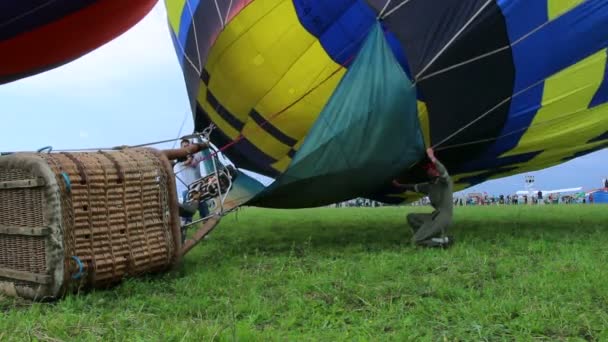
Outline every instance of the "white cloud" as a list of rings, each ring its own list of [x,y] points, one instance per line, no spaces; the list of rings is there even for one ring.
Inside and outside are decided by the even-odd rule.
[[[79,132],[79,136],[81,139],[85,139],[89,137],[89,135],[87,131],[82,130]]]
[[[141,77],[147,74],[165,71],[181,73],[170,36],[166,16],[164,2],[160,1],[148,15],[128,31],[103,46],[72,62],[46,72],[4,85],[5,90],[22,91],[40,90],[57,92],[69,90],[72,96],[74,91],[84,95],[100,91],[112,91],[111,86],[119,82],[137,81],[137,77]]]

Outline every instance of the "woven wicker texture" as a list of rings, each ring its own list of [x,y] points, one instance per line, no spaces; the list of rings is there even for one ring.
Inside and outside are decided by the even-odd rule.
[[[49,236],[52,219],[50,213],[54,201],[48,196],[54,192],[46,180],[39,184],[35,181],[43,179],[45,175],[49,181],[53,177],[48,167],[44,167],[44,161],[34,155],[23,157],[8,156],[0,158],[0,229],[0,290],[9,294],[19,295],[32,298],[53,296],[55,281],[52,276],[53,268],[48,266],[52,260],[49,255],[46,247],[54,245]],[[25,184],[33,180],[35,184]],[[33,234],[32,229],[39,231]],[[46,173],[40,170],[46,169]],[[46,233],[41,232],[46,229]]]
[[[34,175],[30,170],[16,169],[0,168],[0,182],[6,181],[25,180],[27,179],[34,178]]]
[[[77,153],[71,154],[64,153],[43,155],[59,178],[63,171],[69,175],[71,190],[68,190],[65,181],[61,180],[62,202],[64,224],[66,265],[66,282],[71,281],[71,275],[76,274],[79,267],[70,257],[77,256],[84,265],[86,276],[83,280],[85,287],[98,287],[108,285],[120,280],[126,276],[162,270],[173,264],[177,239],[172,234],[167,183],[172,181],[172,170],[166,170],[157,156],[146,149],[132,149],[118,152]]]
[[[5,163],[0,158],[0,183],[35,179],[45,172],[54,185],[0,189],[0,230],[0,256],[0,269],[6,270],[0,276],[0,285],[10,283],[17,287],[17,292],[24,296],[56,296],[76,288],[103,287],[117,283],[125,277],[168,269],[177,261],[181,244],[173,172],[167,160],[157,151],[149,149],[130,149],[121,151],[81,153],[20,154]],[[21,229],[51,229],[47,235],[21,233]],[[75,258],[82,263],[84,272],[74,279],[80,268]],[[33,290],[24,294],[19,287]],[[57,294],[56,285],[63,289]],[[52,278],[58,270],[59,278]]]
[[[0,192],[0,202],[2,206],[0,212],[0,226],[9,226],[32,227],[42,226],[44,223],[43,212],[42,210],[44,194],[41,188],[27,188],[25,189],[5,189]],[[32,173],[25,170],[0,168],[0,182],[32,179],[36,177]]]
[[[0,268],[4,268],[38,274],[44,274],[47,272],[45,251],[45,238],[40,236],[3,235],[0,239],[0,264]]]

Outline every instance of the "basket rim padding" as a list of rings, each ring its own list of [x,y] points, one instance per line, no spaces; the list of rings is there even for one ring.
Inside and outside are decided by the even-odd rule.
[[[20,169],[31,172],[37,177],[41,177],[45,183],[43,187],[46,204],[44,207],[45,212],[44,215],[48,223],[47,227],[51,228],[51,234],[45,237],[45,246],[46,270],[52,270],[52,284],[41,284],[33,289],[21,286],[15,286],[16,291],[20,296],[33,299],[43,299],[47,297],[57,297],[61,294],[64,283],[64,265],[65,251],[63,241],[63,234],[64,228],[62,225],[61,214],[62,212],[60,194],[56,176],[50,167],[42,157],[33,153],[21,153],[12,155],[2,156],[1,166],[16,169]]]

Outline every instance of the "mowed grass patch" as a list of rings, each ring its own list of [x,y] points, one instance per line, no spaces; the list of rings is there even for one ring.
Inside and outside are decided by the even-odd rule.
[[[275,210],[247,208],[226,217],[212,235],[186,257],[178,269],[170,273],[128,280],[114,289],[70,296],[53,304],[35,304],[8,298],[0,299],[0,340],[139,340],[143,341],[272,340],[601,340],[608,339],[608,279],[607,274],[608,206],[545,206],[457,207],[452,232],[458,242],[450,250],[426,250],[413,247],[410,242],[411,232],[405,221],[407,212],[427,211],[431,208],[406,207]]]

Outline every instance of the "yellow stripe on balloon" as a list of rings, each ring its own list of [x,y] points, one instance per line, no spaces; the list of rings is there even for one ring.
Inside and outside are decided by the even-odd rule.
[[[255,106],[256,110],[267,118],[272,118],[273,125],[289,136],[298,140],[305,136],[332,94],[346,70],[331,60],[319,42],[315,40],[275,85]],[[285,108],[289,108],[274,118],[272,114],[282,112]]]
[[[507,156],[536,151],[545,151],[533,159],[548,159],[567,157],[568,148],[579,146],[584,149],[587,142],[606,131],[608,124],[608,118],[605,108],[599,107],[589,110],[589,105],[601,84],[606,66],[606,50],[603,50],[547,79],[545,83],[541,109],[536,114],[531,124],[514,149],[504,155]],[[564,151],[557,154],[550,152],[553,150]]]
[[[278,161],[272,166],[278,170],[283,171],[292,159],[286,155],[293,147],[284,142],[288,140],[300,142],[306,135],[345,73],[345,69],[331,59],[318,40],[301,25],[292,1],[284,0],[256,0],[243,9],[222,31],[211,51],[205,68],[210,74],[209,89],[226,110],[245,124],[242,131],[245,137],[260,150]],[[290,139],[279,140],[276,133],[263,128],[248,115],[255,109],[272,126]]]
[[[277,160],[278,160],[287,154],[291,148],[290,146],[284,144],[276,138],[266,132],[259,124],[252,120],[250,120],[243,128],[242,133],[249,141],[266,154]]]
[[[280,172],[283,172],[287,169],[290,164],[292,160],[289,156],[285,156],[278,161],[272,164],[271,167]]]
[[[500,157],[505,157],[527,153],[543,151],[532,159],[526,162],[511,166],[515,169],[491,175],[488,179],[496,179],[516,174],[538,170],[560,164],[566,158],[572,157],[577,153],[589,150],[602,145],[605,141],[589,143],[594,138],[608,131],[608,103],[589,109],[589,105],[600,86],[604,78],[607,56],[607,51],[603,50],[591,56],[545,80],[542,106],[535,116],[530,126],[521,138],[516,147]],[[454,175],[455,183],[464,178],[481,174],[486,171],[478,171],[474,173]]]
[[[181,22],[181,17],[187,0],[165,0],[165,4],[167,12],[167,16],[171,27],[176,36],[179,36],[179,30]]]
[[[582,3],[585,0],[547,0],[548,18],[550,21],[561,15],[567,12]]]
[[[417,101],[418,112],[418,116],[421,128],[423,135],[425,146],[428,147],[433,146],[431,145],[430,130],[430,124],[428,112],[428,109],[425,102]]]
[[[208,90],[205,84],[201,80],[197,100],[198,103],[209,116],[210,119],[225,135],[234,140],[240,135],[239,131],[233,127],[226,121],[217,113],[216,109],[211,106],[206,99]]]
[[[263,20],[258,21],[228,47],[223,53],[215,65],[209,64],[208,70],[211,75],[209,88],[220,102],[235,116],[244,122],[257,102],[266,95],[316,39],[305,30],[300,24],[291,1],[284,1],[274,7],[265,15]],[[245,8],[237,17],[246,16],[257,13],[256,8],[262,5],[255,1]]]
[[[279,5],[288,1],[286,0],[256,0],[248,5],[227,24],[217,38],[209,54],[207,64],[207,68],[214,69],[217,63],[222,60],[223,55],[228,52],[228,50],[237,40],[242,39],[244,35],[255,25],[259,22],[263,20],[265,16],[275,9]]]

